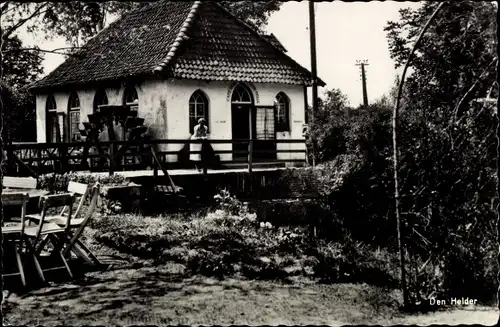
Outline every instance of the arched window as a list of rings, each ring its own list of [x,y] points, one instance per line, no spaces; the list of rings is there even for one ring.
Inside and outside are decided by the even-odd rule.
[[[130,108],[131,111],[138,111],[138,95],[135,87],[131,86],[127,86],[125,90],[124,95],[124,105]]]
[[[60,134],[58,120],[57,108],[55,99],[52,94],[47,97],[46,104],[46,131],[47,135],[46,135],[48,143],[52,143],[60,141]]]
[[[252,96],[249,90],[245,85],[241,84],[240,84],[234,88],[231,99],[232,104],[233,103],[243,103],[248,104],[252,103]]]
[[[79,98],[76,92],[72,92],[70,95],[68,105],[68,123],[69,129],[68,133],[69,137],[69,141],[72,142],[78,141],[81,139],[80,128],[80,110],[81,110]]]
[[[107,95],[104,89],[99,89],[96,93],[94,98],[93,111],[96,112],[97,112],[98,108],[98,106],[108,104],[108,100]]]
[[[200,90],[196,90],[191,96],[189,100],[189,117],[190,125],[189,123],[190,133],[193,133],[194,128],[198,123],[199,118],[205,118],[207,126],[209,128],[209,117],[208,113],[209,107],[208,99],[204,93]]]
[[[290,131],[289,113],[290,109],[290,101],[288,97],[285,93],[281,92],[276,96],[275,102],[276,112],[276,131],[279,132]]]

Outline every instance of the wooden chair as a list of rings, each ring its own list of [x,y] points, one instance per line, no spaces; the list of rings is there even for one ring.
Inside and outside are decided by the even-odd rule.
[[[27,226],[25,229],[25,234],[33,240],[31,243],[27,241],[28,249],[34,258],[36,268],[41,279],[45,282],[43,271],[45,271],[65,268],[72,279],[73,276],[69,266],[62,252],[62,248],[65,240],[65,233],[69,230],[75,197],[73,194],[59,194],[41,197],[40,203],[42,208],[40,220],[36,226]],[[53,252],[59,256],[65,266],[61,266],[43,270],[40,265],[38,260],[41,252],[46,246],[49,240],[53,246]],[[67,220],[65,226],[60,226],[52,222],[46,221],[47,211],[56,208],[61,208],[66,206],[68,209]],[[38,248],[39,242],[44,245]]]
[[[35,189],[37,185],[37,181],[35,178],[29,177],[18,177],[4,176],[2,186],[3,184],[3,188],[10,189]]]
[[[2,223],[2,235],[4,242],[7,240],[12,243],[18,268],[18,272],[14,273],[2,274],[2,276],[7,276],[20,275],[23,286],[26,287],[26,280],[21,255],[23,244],[27,240],[24,236],[25,228],[25,220],[26,208],[29,198],[28,193],[6,193],[1,196],[3,206],[21,206],[21,213],[20,222],[8,223]]]
[[[98,259],[94,255],[79,239],[94,213],[98,205],[98,201],[100,192],[100,184],[97,183],[92,187],[90,204],[83,218],[70,219],[72,220],[69,224],[69,229],[66,233],[66,246],[63,251],[63,254],[66,258],[72,251],[79,256],[83,258],[88,262],[94,265],[99,265],[100,263]],[[68,223],[65,216],[52,221],[60,226],[64,226]]]
[[[73,220],[79,216],[88,193],[88,185],[80,183],[74,182],[69,182],[67,192],[75,195],[76,196],[80,196],[80,201],[79,199],[78,205],[71,218]],[[55,220],[67,219],[67,213],[68,207],[66,206],[62,208],[61,213],[54,215],[48,215],[44,218],[46,222],[52,222]],[[41,214],[30,214],[25,217],[31,221],[39,221],[41,218]]]

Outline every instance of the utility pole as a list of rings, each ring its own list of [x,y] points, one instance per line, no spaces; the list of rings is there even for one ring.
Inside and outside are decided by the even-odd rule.
[[[368,105],[368,101],[367,90],[366,81],[365,66],[368,66],[368,60],[362,60],[364,61],[358,60],[356,61],[356,66],[360,66],[361,68],[362,87],[363,97],[363,103],[364,107],[367,107]]]
[[[310,41],[311,64],[312,82],[312,110],[311,125],[315,126],[314,125],[315,121],[315,114],[317,111],[317,98],[318,100],[317,80],[316,52],[315,14],[314,7],[314,1],[309,0],[309,19]],[[313,149],[312,164],[314,168],[316,161],[315,158],[315,150],[314,139],[312,139]]]

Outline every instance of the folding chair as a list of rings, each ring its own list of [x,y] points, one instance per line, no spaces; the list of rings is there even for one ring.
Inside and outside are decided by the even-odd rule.
[[[27,203],[29,199],[29,195],[26,193],[8,193],[1,196],[3,206],[21,206],[21,213],[20,222],[8,223],[3,223],[2,230],[2,236],[4,240],[12,241],[18,268],[18,272],[12,273],[2,274],[2,276],[7,276],[20,275],[23,286],[26,287],[26,280],[23,267],[21,255],[23,243],[27,241],[24,236],[25,226],[25,216]]]
[[[72,215],[73,205],[75,198],[74,194],[60,194],[58,195],[51,195],[42,197],[40,203],[42,208],[41,217],[36,226],[27,226],[25,229],[25,234],[33,239],[33,243],[27,242],[28,249],[35,259],[35,265],[41,279],[45,282],[43,271],[61,269],[65,268],[72,279],[73,275],[62,252],[66,231],[69,229]],[[38,260],[41,252],[46,246],[49,240],[53,246],[53,253],[56,253],[61,259],[64,266],[55,267],[43,270],[40,265]],[[50,209],[65,207],[65,205],[68,209],[66,225],[62,227],[52,222],[46,222],[47,211]],[[40,240],[43,245],[38,247]]]
[[[100,263],[94,255],[79,239],[94,213],[98,205],[98,200],[100,192],[100,186],[98,182],[92,187],[90,204],[83,218],[78,218],[74,219],[72,218],[69,224],[69,228],[66,233],[66,240],[67,244],[63,251],[63,254],[66,258],[72,251],[82,257],[87,261],[95,265],[99,265]],[[61,217],[52,221],[60,226],[64,226],[68,223],[66,217]]]
[[[37,181],[35,178],[29,177],[18,177],[4,176],[3,179],[3,188],[10,189],[35,189],[37,185]]]
[[[76,196],[80,196],[80,201],[79,199],[78,205],[71,218],[74,219],[78,217],[82,208],[88,193],[88,185],[80,183],[74,182],[69,182],[67,192],[75,195]],[[62,208],[60,213],[56,215],[48,215],[44,218],[46,222],[53,222],[53,220],[59,220],[63,219],[66,220],[67,216],[66,212],[69,208],[66,206]],[[25,217],[31,221],[39,221],[41,218],[41,214],[30,214]]]

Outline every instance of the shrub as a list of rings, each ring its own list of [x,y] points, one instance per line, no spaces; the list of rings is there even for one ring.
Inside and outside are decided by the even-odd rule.
[[[37,188],[41,189],[45,189],[54,192],[63,192],[67,190],[68,185],[70,181],[91,185],[97,182],[107,185],[112,184],[120,185],[124,185],[128,183],[124,176],[118,175],[108,176],[110,175],[102,176],[97,176],[89,174],[80,174],[73,172],[69,172],[71,173],[57,174],[58,173],[45,174],[38,177]]]
[[[398,278],[397,261],[395,256],[391,256],[387,250],[380,248],[375,250],[371,247],[361,242],[357,242],[348,237],[343,242],[339,243],[333,243],[331,242],[318,246],[316,258],[319,260],[315,267],[315,273],[322,281],[329,282],[366,282],[375,285],[396,287]]]
[[[172,261],[184,265],[188,274],[201,274],[209,276],[223,277],[237,274],[256,279],[285,279],[289,276],[300,274],[307,276],[316,276],[330,282],[335,281],[362,281],[371,279],[367,274],[358,273],[357,266],[364,262],[376,262],[363,268],[371,274],[375,273],[379,276],[384,276],[384,272],[376,272],[385,267],[378,260],[365,258],[374,254],[357,244],[351,247],[364,249],[356,252],[346,244],[322,242],[310,237],[306,228],[300,227],[274,226],[268,222],[257,222],[251,214],[244,217],[238,217],[220,209],[203,217],[193,215],[188,219],[180,215],[149,217],[143,217],[132,215],[102,217],[92,223],[91,227],[96,230],[94,236],[97,241],[124,252],[148,259],[155,259],[158,265]],[[340,257],[327,249],[336,247],[342,249]],[[337,278],[328,278],[332,271],[337,271]],[[354,276],[347,280],[344,276]]]

